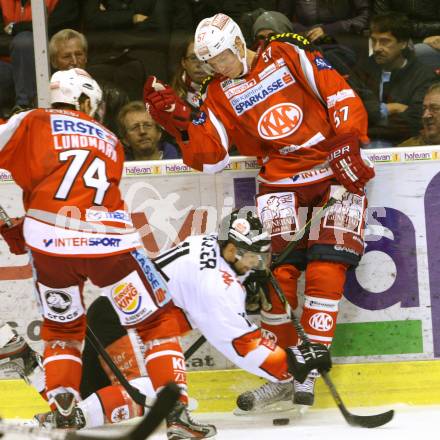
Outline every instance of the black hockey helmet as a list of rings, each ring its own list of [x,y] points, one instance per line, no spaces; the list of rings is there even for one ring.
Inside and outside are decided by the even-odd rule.
[[[225,246],[229,242],[233,243],[237,248],[257,253],[265,253],[270,252],[271,244],[270,235],[264,227],[256,214],[250,209],[244,208],[239,210],[235,210],[229,215],[223,218],[220,224],[218,235],[218,240],[221,246]]]

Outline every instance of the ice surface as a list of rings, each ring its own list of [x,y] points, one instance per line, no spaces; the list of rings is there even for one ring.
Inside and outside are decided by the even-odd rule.
[[[205,422],[214,423],[218,429],[216,440],[352,440],[427,440],[440,438],[439,430],[440,418],[440,406],[411,406],[399,404],[385,407],[365,408],[350,408],[351,412],[361,415],[375,414],[394,408],[396,412],[394,419],[388,424],[379,428],[370,429],[349,427],[337,409],[321,410],[311,410],[303,416],[293,416],[289,425],[285,426],[272,426],[272,419],[275,415],[260,417],[239,417],[226,413],[207,413],[193,414],[194,419]],[[88,432],[110,439],[114,435],[128,429],[127,425],[112,425],[104,428],[88,430]],[[162,426],[150,439],[155,440],[166,440],[165,430]],[[8,434],[1,440],[22,440],[29,438],[22,435]],[[287,417],[289,413],[283,412],[277,417]]]

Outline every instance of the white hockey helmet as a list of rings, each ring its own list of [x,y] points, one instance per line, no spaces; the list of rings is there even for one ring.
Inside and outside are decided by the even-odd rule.
[[[242,76],[246,74],[248,70],[247,62],[246,45],[242,31],[236,22],[231,18],[224,14],[220,13],[211,17],[203,19],[197,27],[195,34],[194,51],[198,59],[205,62],[226,50],[229,49],[238,57],[243,66]],[[243,44],[245,56],[241,57],[239,48],[236,44],[237,36]]]
[[[98,84],[85,70],[78,68],[73,68],[68,70],[58,71],[53,74],[50,81],[50,100],[51,104],[58,103],[62,103],[74,105],[77,110],[80,110],[79,99],[82,94],[86,95],[90,100],[91,107],[90,116],[94,117],[102,100],[102,91]]]

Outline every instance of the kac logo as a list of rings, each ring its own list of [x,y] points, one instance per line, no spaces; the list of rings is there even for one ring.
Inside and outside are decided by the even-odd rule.
[[[292,103],[282,103],[273,106],[264,112],[258,123],[258,131],[260,136],[264,139],[272,140],[288,136],[296,131],[301,125],[303,117],[303,113],[300,107]]]

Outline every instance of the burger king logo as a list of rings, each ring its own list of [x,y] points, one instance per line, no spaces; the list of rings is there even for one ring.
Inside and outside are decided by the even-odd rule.
[[[141,297],[135,286],[130,282],[126,283],[123,283],[115,287],[112,293],[112,297],[116,305],[122,312],[126,314],[131,315],[135,313],[140,309],[141,305]]]

